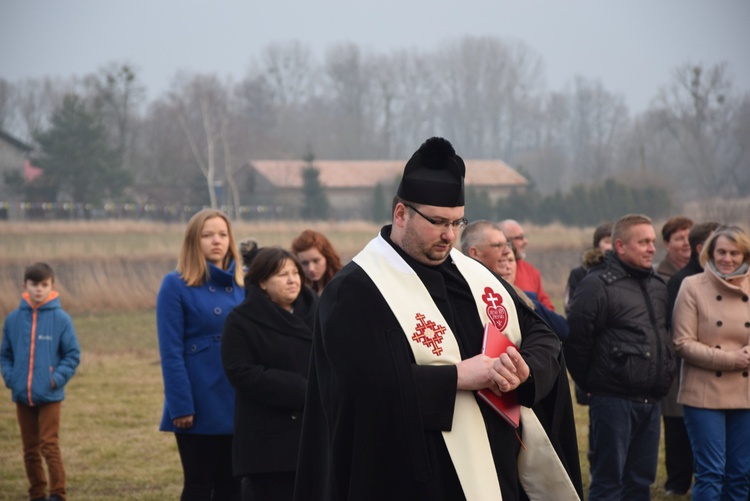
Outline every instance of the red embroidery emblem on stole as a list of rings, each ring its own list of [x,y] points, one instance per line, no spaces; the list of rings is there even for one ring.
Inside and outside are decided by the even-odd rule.
[[[425,346],[432,349],[432,353],[439,357],[443,351],[441,344],[447,327],[439,325],[430,320],[425,321],[425,315],[418,313],[414,316],[418,322],[415,327],[416,331],[412,334],[412,341],[420,342]]]
[[[495,292],[489,287],[485,287],[484,291],[485,293],[480,297],[487,306],[486,311],[490,320],[497,329],[502,332],[507,327],[509,319],[507,309],[502,304],[503,300],[501,295]]]

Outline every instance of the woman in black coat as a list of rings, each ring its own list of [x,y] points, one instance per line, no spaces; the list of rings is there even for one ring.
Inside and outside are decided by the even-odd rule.
[[[259,251],[252,262],[245,278],[247,299],[230,313],[225,322],[222,343],[222,359],[225,371],[236,392],[233,449],[233,469],[235,476],[242,477],[242,500],[292,500],[312,340],[312,328],[317,298],[313,291],[302,285],[303,269],[292,253],[277,247],[269,247]]]

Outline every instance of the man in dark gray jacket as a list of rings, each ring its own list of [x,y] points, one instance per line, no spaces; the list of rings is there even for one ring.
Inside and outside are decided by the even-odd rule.
[[[665,282],[653,272],[652,263],[655,252],[656,233],[649,217],[630,213],[615,222],[612,236],[613,250],[606,254],[602,265],[593,270],[582,280],[571,302],[568,316],[570,336],[564,347],[570,373],[577,384],[592,395],[590,406],[591,483],[588,500],[650,500],[650,487],[656,476],[660,430],[660,399],[668,392],[674,373],[674,352],[667,331],[667,295]]]

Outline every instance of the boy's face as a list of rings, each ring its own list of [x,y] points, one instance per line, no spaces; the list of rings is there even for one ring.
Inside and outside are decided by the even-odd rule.
[[[48,278],[38,282],[27,280],[24,283],[24,289],[28,294],[33,306],[37,306],[46,301],[52,289],[53,282],[52,278]]]

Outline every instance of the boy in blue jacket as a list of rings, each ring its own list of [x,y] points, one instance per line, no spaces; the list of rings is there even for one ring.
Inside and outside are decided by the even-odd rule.
[[[26,268],[24,275],[24,291],[19,308],[11,312],[5,320],[0,355],[0,364],[5,385],[12,391],[12,399],[16,404],[17,414],[23,447],[24,463],[29,484],[29,495],[31,500],[47,500],[47,482],[42,462],[42,456],[46,462],[49,475],[49,501],[66,500],[65,473],[58,438],[61,402],[64,398],[64,386],[74,374],[80,360],[80,349],[70,316],[62,310],[57,292],[52,290],[54,275],[52,268],[46,263],[37,263]]]

